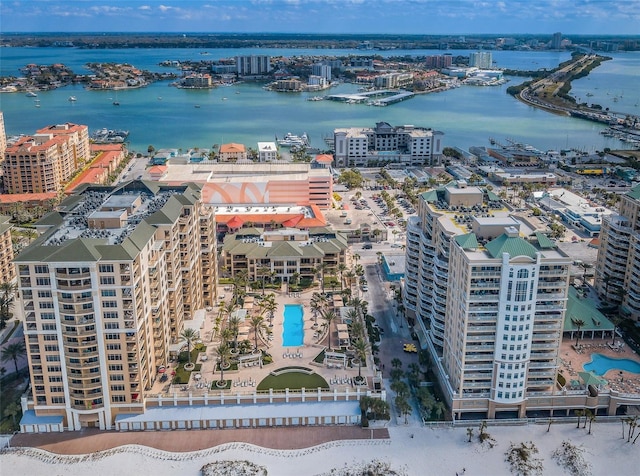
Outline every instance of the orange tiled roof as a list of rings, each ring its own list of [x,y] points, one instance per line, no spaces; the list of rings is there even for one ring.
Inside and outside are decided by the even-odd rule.
[[[123,144],[101,144],[91,143],[90,146],[92,152],[105,151],[122,151],[124,148]]]
[[[222,144],[219,149],[220,153],[246,152],[244,151],[246,151],[245,145],[236,143],[230,143],[226,144]]]
[[[0,203],[14,203],[18,202],[41,201],[50,200],[56,198],[57,194],[56,192],[49,192],[45,193],[33,193],[11,194],[0,194]]]
[[[320,154],[315,157],[316,162],[321,163],[328,163],[328,164],[332,163],[334,159],[332,155],[328,154]]]

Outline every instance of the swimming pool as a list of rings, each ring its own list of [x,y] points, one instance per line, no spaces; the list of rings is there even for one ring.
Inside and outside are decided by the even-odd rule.
[[[613,369],[626,371],[640,374],[640,363],[629,359],[615,359],[597,353],[592,355],[592,360],[589,362],[583,365],[584,370],[591,371],[600,376],[604,375],[608,371]]]
[[[294,305],[286,304],[284,310],[283,333],[283,347],[298,346],[302,346],[304,337],[303,320],[303,315],[304,313],[302,305]]]

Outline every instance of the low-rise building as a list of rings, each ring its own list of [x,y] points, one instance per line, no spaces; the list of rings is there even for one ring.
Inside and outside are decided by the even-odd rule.
[[[234,143],[228,143],[220,145],[218,157],[221,162],[235,162],[247,159],[247,153],[246,148],[244,144]]]
[[[278,150],[275,142],[258,142],[258,162],[270,162],[278,159]]]

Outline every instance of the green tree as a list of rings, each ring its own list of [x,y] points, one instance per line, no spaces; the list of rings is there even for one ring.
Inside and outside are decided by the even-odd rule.
[[[328,349],[331,350],[331,334],[332,336],[331,324],[336,320],[338,316],[334,311],[330,310],[326,310],[321,313],[322,318],[325,322],[327,327],[328,337]]]
[[[180,334],[180,341],[187,343],[188,363],[190,364],[192,363],[191,358],[191,347],[199,337],[199,333],[195,329],[189,328],[185,328]]]
[[[363,378],[361,374],[361,370],[362,362],[366,360],[367,342],[363,339],[357,339],[354,344],[355,353],[358,359],[358,382],[362,382]]]
[[[580,337],[580,331],[585,324],[585,321],[582,319],[572,318],[572,322],[573,324],[576,328],[576,344],[575,344],[577,347]]]
[[[2,350],[1,356],[1,360],[4,362],[9,360],[13,360],[15,368],[15,373],[18,374],[18,359],[26,354],[26,349],[24,341],[19,341],[8,345]]]
[[[4,414],[12,417],[13,426],[16,427],[17,425],[16,417],[21,414],[21,408],[19,404],[15,402],[10,402],[4,410]]]
[[[225,382],[224,377],[224,370],[227,366],[231,353],[231,348],[225,343],[220,344],[216,350],[216,353],[218,358],[218,362],[220,369],[220,378],[218,382],[221,387]]]
[[[250,320],[250,325],[254,333],[254,337],[255,349],[258,349],[258,333],[265,329],[264,319],[262,315],[253,315]]]

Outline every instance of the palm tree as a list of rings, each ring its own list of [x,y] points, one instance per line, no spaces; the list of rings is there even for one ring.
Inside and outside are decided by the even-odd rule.
[[[321,314],[322,319],[325,320],[327,327],[329,340],[328,343],[328,349],[331,350],[331,326],[332,322],[336,320],[338,316],[337,315],[334,311],[330,310],[326,311],[322,311]]]
[[[256,273],[257,275],[262,277],[261,282],[262,280],[262,294],[264,297],[265,293],[265,285],[266,279],[269,274],[271,271],[271,269],[267,267],[261,267],[257,269]]]
[[[361,369],[362,363],[366,358],[367,345],[365,341],[360,338],[354,344],[355,352],[358,359],[358,382],[362,382],[363,379],[361,375]]]
[[[255,315],[251,317],[250,322],[251,327],[254,333],[254,337],[255,349],[258,349],[258,333],[265,328],[263,315]]]
[[[17,290],[17,285],[14,283],[5,281],[0,284],[0,329],[6,328],[6,321],[10,319],[11,315],[11,308],[13,304],[13,297]]]
[[[227,364],[228,360],[230,356],[230,347],[225,343],[221,343],[216,350],[216,353],[218,357],[218,361],[220,369],[220,378],[217,383],[222,386],[225,382],[224,377],[224,370]]]
[[[347,266],[343,263],[342,263],[338,265],[337,270],[340,275],[340,287],[341,291],[343,290],[344,280],[344,273],[346,272],[347,268]]]
[[[467,427],[466,431],[467,433],[468,438],[468,442],[471,442],[472,436],[473,438],[474,429],[471,427]]]
[[[391,362],[392,367],[398,369],[400,369],[402,366],[402,361],[398,358],[393,358]]]
[[[325,290],[324,275],[328,265],[324,263],[322,263],[316,267],[317,270],[320,274],[321,282],[321,290],[322,294],[325,294]]]
[[[575,345],[577,346],[579,341],[581,328],[585,325],[585,321],[582,319],[572,318],[572,322],[574,326],[575,326],[577,330],[576,339],[576,343]]]
[[[17,425],[16,420],[16,416],[20,414],[22,410],[21,411],[21,406],[17,404],[19,403],[14,402],[10,402],[12,403],[8,404],[4,411],[4,414],[12,417],[13,424],[14,428]]]
[[[228,327],[231,331],[233,338],[234,342],[233,349],[237,349],[238,346],[237,341],[239,332],[239,328],[241,320],[239,316],[237,315],[231,315],[228,321]]]
[[[13,360],[16,374],[18,374],[18,359],[26,354],[26,349],[24,341],[19,341],[14,343],[10,344],[3,349],[1,355],[1,359],[4,363],[4,361]]]
[[[585,410],[576,410],[575,413],[578,418],[578,420],[576,428],[579,428],[580,426],[581,418],[586,415]]]
[[[192,363],[191,358],[191,347],[196,340],[197,340],[199,336],[198,332],[194,329],[190,328],[184,328],[179,337],[180,337],[181,342],[185,342],[187,344],[188,360],[189,365]]]

